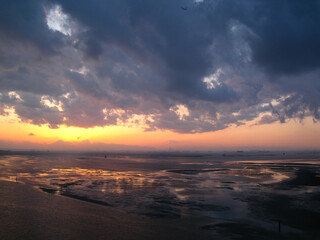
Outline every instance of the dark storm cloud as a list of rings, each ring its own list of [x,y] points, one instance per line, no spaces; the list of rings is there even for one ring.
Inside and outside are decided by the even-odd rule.
[[[20,0],[16,1],[6,0],[1,0],[0,3],[1,6],[0,11],[0,36],[6,38],[10,38],[29,44],[31,44],[37,47],[42,51],[49,54],[55,53],[57,48],[63,45],[62,33],[57,32],[53,32],[49,30],[46,24],[45,19],[46,17],[44,9],[42,5],[43,1],[34,0],[26,1]]]
[[[320,20],[319,16],[320,10],[320,5],[319,1],[311,1],[307,2],[299,1],[274,1],[260,1],[253,10],[258,14],[248,21],[250,25],[259,37],[251,40],[253,52],[253,57],[256,63],[265,68],[269,72],[273,74],[292,74],[301,73],[318,68],[320,63],[320,31],[319,26]]]
[[[20,67],[15,71],[6,71],[0,72],[0,82],[1,90],[14,91],[24,91],[31,92],[37,94],[50,94],[55,91],[59,91],[58,87],[53,85],[48,76],[45,72],[40,72],[31,70],[31,71],[24,67]]]
[[[97,98],[102,98],[107,95],[106,94],[101,88],[98,84],[93,78],[93,76],[85,76],[82,74],[75,72],[68,71],[67,73],[66,71],[66,76],[74,87],[74,89],[81,93],[85,94],[89,94]]]
[[[163,66],[160,68],[154,66],[155,73],[160,74],[167,79],[167,89],[186,95],[193,94],[193,97],[202,97],[202,93],[195,93],[195,90],[200,91],[205,87],[203,85],[199,86],[199,81],[203,76],[210,66],[210,54],[206,51],[212,40],[212,32],[207,31],[208,24],[204,17],[199,18],[194,21],[193,16],[189,16],[180,11],[180,6],[178,1],[159,1],[155,2],[141,1],[100,1],[95,4],[85,1],[60,1],[59,3],[63,9],[87,28],[86,32],[81,34],[78,45],[85,45],[81,49],[84,51],[86,56],[95,57],[102,55],[102,44],[112,44],[124,50],[126,54],[138,61],[152,65],[153,55],[157,56]]]
[[[253,61],[260,66],[266,69],[269,74],[293,74],[307,71],[317,69],[320,63],[320,48],[318,43],[320,40],[319,20],[320,5],[320,1],[310,1],[307,3],[297,0],[272,0],[268,1],[262,0],[251,0],[247,1],[204,1],[205,5],[210,8],[208,14],[213,28],[220,32],[224,32],[231,20],[235,20],[239,21],[249,28],[254,34],[246,35],[253,52]]]
[[[84,127],[102,126],[128,122],[135,116],[143,118],[147,130],[168,129],[179,132],[195,132],[216,131],[233,125],[241,125],[264,114],[256,124],[264,124],[309,116],[319,119],[320,96],[319,70],[320,64],[320,17],[320,1],[250,1],[217,1],[165,0],[161,1],[129,0],[99,1],[71,0],[67,1],[50,0],[46,1],[0,1],[0,93],[1,109],[13,107],[22,120],[37,124],[47,124],[54,128],[61,124]],[[70,24],[72,32],[69,36],[57,29],[49,28],[46,21],[48,12],[58,5],[61,12],[55,13],[57,20],[62,20],[61,13],[69,20],[63,26]]]

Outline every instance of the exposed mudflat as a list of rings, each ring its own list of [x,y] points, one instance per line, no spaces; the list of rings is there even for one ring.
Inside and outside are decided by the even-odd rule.
[[[103,234],[97,227],[115,221],[110,215],[116,214],[119,226],[139,234],[146,234],[141,238],[137,238],[120,230],[111,231],[114,239],[160,239],[166,238],[165,231],[174,231],[173,237],[184,236],[183,239],[199,239],[209,237],[225,239],[318,239],[320,235],[318,224],[320,220],[320,156],[316,153],[303,155],[297,153],[287,154],[287,158],[281,154],[273,153],[268,155],[239,153],[233,155],[224,153],[208,155],[116,155],[107,157],[96,155],[57,155],[53,154],[43,155],[0,155],[0,178],[4,181],[0,190],[3,214],[1,222],[2,228],[0,237],[7,234],[13,237],[4,239],[19,239],[17,233],[10,233],[10,229],[17,228],[23,232],[30,228],[26,215],[40,214],[43,228],[57,231],[56,226],[60,226],[59,218],[65,218],[64,214],[69,215],[88,215],[88,219],[97,212],[106,212],[100,223],[93,221],[97,226],[89,224],[85,231],[96,232],[96,239],[102,238]],[[29,239],[41,239],[43,229],[39,229],[39,233],[31,234]],[[56,239],[48,233],[47,239]],[[71,227],[67,232],[73,237]],[[157,236],[152,236],[151,231],[157,232]],[[146,223],[150,225],[148,229],[144,229]],[[6,218],[11,219],[8,223],[4,222]],[[31,221],[39,221],[31,216]],[[89,207],[81,211],[84,205]],[[78,224],[76,219],[70,221]],[[67,208],[72,205],[71,212]],[[78,239],[86,239],[81,235]],[[55,217],[55,212],[60,214]],[[48,216],[47,225],[45,220]]]

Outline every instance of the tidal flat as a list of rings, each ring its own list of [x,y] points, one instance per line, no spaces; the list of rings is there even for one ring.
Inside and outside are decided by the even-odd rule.
[[[31,152],[7,152],[0,155],[0,209],[2,213],[0,217],[0,239],[7,239],[42,239],[89,239],[104,239],[108,237],[112,239],[171,239],[175,238],[194,239],[319,239],[320,205],[320,152],[246,152],[150,153],[61,153]]]

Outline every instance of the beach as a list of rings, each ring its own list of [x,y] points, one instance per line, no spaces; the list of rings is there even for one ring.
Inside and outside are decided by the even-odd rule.
[[[139,217],[107,207],[57,195],[47,194],[27,185],[19,183],[0,181],[0,226],[0,239],[6,240],[21,239],[29,240],[44,239],[175,239],[179,238],[188,239],[205,239],[209,236],[191,226],[192,224],[187,228],[182,228],[169,221],[160,221],[156,219],[151,220],[144,217]]]
[[[317,239],[320,235],[318,224],[320,220],[319,196],[320,176],[319,178],[320,160],[318,153],[293,153],[285,155],[281,153],[248,153],[182,154],[114,154],[105,158],[99,154],[82,154],[21,153],[1,155],[0,160],[0,239],[159,239],[313,239]]]

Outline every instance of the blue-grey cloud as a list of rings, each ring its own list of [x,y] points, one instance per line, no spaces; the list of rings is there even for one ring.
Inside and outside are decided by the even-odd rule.
[[[20,0],[16,1],[5,0],[1,0],[0,3],[1,6],[0,11],[0,36],[4,38],[14,39],[23,43],[33,45],[38,48],[43,52],[49,54],[55,54],[57,49],[63,45],[63,38],[61,33],[57,32],[53,32],[49,30],[45,21],[46,17],[45,12],[43,8],[43,1],[32,0],[30,1],[24,1]]]
[[[165,129],[180,132],[196,132],[215,131],[234,125],[241,125],[264,114],[256,124],[265,124],[277,121],[284,123],[289,119],[313,116],[315,120],[319,119],[320,95],[319,73],[320,61],[320,32],[319,27],[320,1],[267,1],[263,0],[235,1],[206,0],[197,2],[190,0],[174,1],[170,0],[158,1],[137,0],[98,1],[92,2],[83,0],[9,1],[1,0],[0,16],[0,113],[5,114],[5,108],[14,108],[21,120],[35,124],[47,124],[54,129],[62,124],[84,127],[102,126],[141,120],[148,130]],[[48,25],[47,14],[54,8],[57,20],[63,19],[71,30],[69,35]]]

